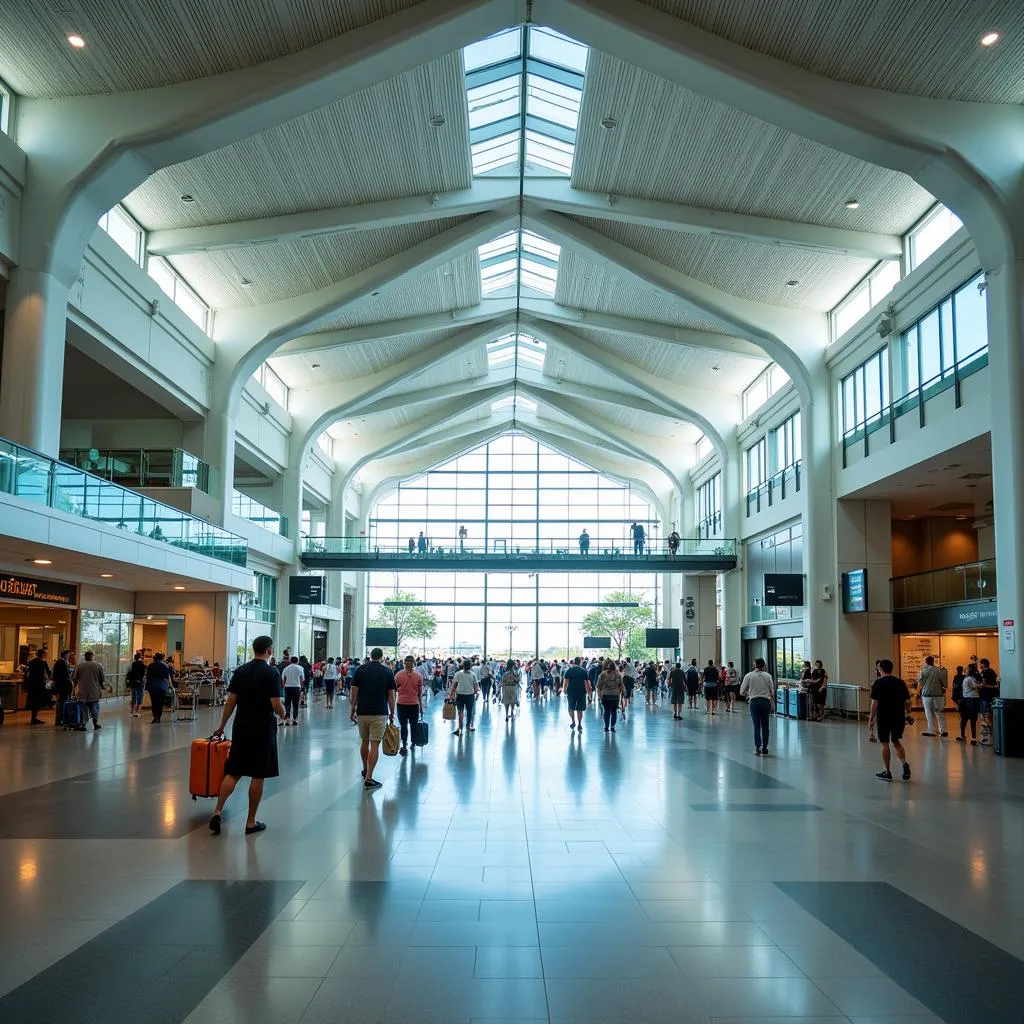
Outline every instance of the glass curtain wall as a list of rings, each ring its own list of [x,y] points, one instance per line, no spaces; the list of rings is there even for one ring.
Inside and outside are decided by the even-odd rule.
[[[397,491],[380,501],[370,522],[370,536],[380,545],[396,545],[423,532],[433,546],[456,547],[460,525],[467,529],[466,545],[477,549],[504,550],[506,545],[545,549],[576,548],[578,535],[587,528],[593,553],[605,542],[628,550],[632,522],[643,524],[648,541],[659,541],[660,525],[654,508],[623,485],[521,434],[505,435],[398,487]],[[442,653],[486,653],[498,656],[566,656],[582,647],[581,619],[612,595],[626,595],[623,604],[647,604],[652,610],[651,627],[660,621],[659,573],[498,573],[411,572],[375,573],[369,575],[369,619],[372,623],[386,600],[409,601],[427,610],[435,621],[433,635],[403,641],[405,649]]]
[[[80,639],[78,654],[80,660],[86,650],[93,650],[96,661],[103,665],[107,683],[114,687],[114,694],[121,694],[125,691],[124,678],[134,653],[131,648],[133,614],[124,612],[95,611],[84,609],[80,613]]]

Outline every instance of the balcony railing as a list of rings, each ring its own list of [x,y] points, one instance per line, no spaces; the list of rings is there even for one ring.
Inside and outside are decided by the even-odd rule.
[[[211,486],[211,467],[189,452],[179,448],[165,449],[78,449],[61,449],[60,456],[61,460],[91,474],[128,488],[163,487],[193,487],[209,495]]]
[[[894,611],[941,606],[973,601],[993,599],[997,597],[996,562],[992,559],[924,572],[891,579],[892,607]]]
[[[802,480],[802,460],[778,472],[766,481],[746,494],[746,513],[748,517],[784,499],[789,495],[800,491]]]
[[[630,559],[641,557],[658,560],[667,560],[693,557],[728,558],[736,556],[737,542],[733,539],[681,539],[676,551],[672,552],[662,538],[654,545],[645,544],[639,553],[628,539],[592,537],[585,553],[581,550],[578,537],[544,540],[540,542],[492,538],[485,544],[483,540],[460,542],[456,539],[426,540],[422,552],[415,540],[413,544],[379,541],[365,537],[313,537],[303,536],[301,548],[305,555],[351,555],[464,558],[497,556],[511,559],[541,556],[550,557],[581,556]]]
[[[52,459],[6,440],[0,439],[0,491],[46,507],[123,530],[237,566],[246,566],[247,546],[245,540],[205,521],[60,461]]]
[[[233,493],[232,510],[233,514],[254,524],[269,532],[287,538],[289,534],[287,517],[273,510],[245,494],[236,490]]]
[[[697,535],[699,539],[710,539],[716,536],[722,530],[722,512],[720,509],[697,524]]]

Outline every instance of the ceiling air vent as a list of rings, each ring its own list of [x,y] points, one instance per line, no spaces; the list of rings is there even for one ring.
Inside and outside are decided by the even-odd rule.
[[[992,475],[989,473],[983,472],[981,473],[969,473],[961,475],[959,478],[963,480],[978,480],[987,478]]]

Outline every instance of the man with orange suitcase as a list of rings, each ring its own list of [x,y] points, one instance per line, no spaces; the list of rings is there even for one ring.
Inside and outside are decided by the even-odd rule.
[[[220,786],[218,802],[209,825],[211,833],[220,835],[223,807],[242,777],[250,777],[248,811],[245,834],[250,835],[266,830],[266,825],[256,819],[256,814],[264,791],[264,779],[279,776],[277,745],[277,719],[284,723],[286,714],[280,673],[269,662],[273,654],[272,637],[260,635],[253,642],[254,659],[234,671],[230,684],[221,723],[211,739],[221,739],[228,722],[236,711],[231,745],[224,767],[224,778]]]

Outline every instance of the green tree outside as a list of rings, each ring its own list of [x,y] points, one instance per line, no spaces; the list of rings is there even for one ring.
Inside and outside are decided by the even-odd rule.
[[[413,593],[399,592],[385,600],[370,624],[371,626],[396,629],[398,643],[395,649],[395,657],[399,657],[399,650],[407,639],[421,640],[424,644],[435,636],[437,625],[436,618],[432,612],[421,604],[411,603],[418,600]]]
[[[600,606],[587,614],[581,622],[580,628],[584,635],[599,636],[610,636],[617,658],[622,658],[624,653],[631,657],[643,657],[646,651],[644,629],[653,622],[654,614],[649,603],[626,592],[613,592],[605,597]],[[620,607],[635,603],[634,607]],[[640,653],[634,654],[634,648]]]

